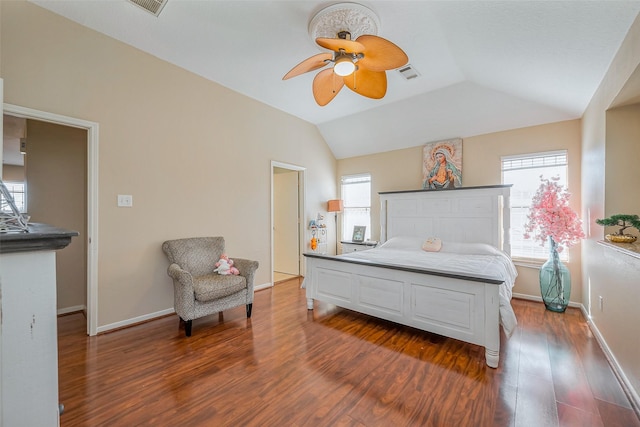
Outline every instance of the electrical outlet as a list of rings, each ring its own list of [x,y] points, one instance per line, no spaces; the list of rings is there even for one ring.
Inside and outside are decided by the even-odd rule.
[[[117,204],[118,207],[131,207],[133,206],[133,202],[132,195],[118,195]]]
[[[601,296],[597,297],[599,298],[599,310],[602,311],[603,311],[603,297]]]

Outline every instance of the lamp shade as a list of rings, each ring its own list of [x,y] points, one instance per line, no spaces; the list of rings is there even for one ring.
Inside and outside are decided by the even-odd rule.
[[[343,210],[343,200],[329,200],[328,203],[327,211],[330,212],[342,212]]]

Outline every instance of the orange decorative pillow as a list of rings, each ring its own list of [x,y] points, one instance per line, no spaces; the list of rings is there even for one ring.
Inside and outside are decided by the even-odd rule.
[[[442,242],[440,238],[434,237],[430,237],[425,240],[422,245],[422,249],[425,251],[430,252],[439,252],[442,246]]]

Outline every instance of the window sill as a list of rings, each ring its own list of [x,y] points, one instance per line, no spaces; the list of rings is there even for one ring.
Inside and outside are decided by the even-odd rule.
[[[518,267],[523,267],[536,269],[540,269],[546,260],[523,259],[513,258],[512,260],[514,264]]]
[[[538,259],[516,258],[512,258],[513,263],[518,267],[522,267],[536,269],[540,269],[543,264],[548,260],[546,259]],[[561,260],[562,263],[568,266],[570,262],[565,260]]]

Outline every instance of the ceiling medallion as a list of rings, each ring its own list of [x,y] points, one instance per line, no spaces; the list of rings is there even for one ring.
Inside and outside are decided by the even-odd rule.
[[[318,38],[337,38],[339,32],[345,32],[350,33],[350,39],[355,40],[362,35],[377,35],[380,27],[380,21],[378,17],[371,9],[356,3],[338,3],[323,9],[316,14],[309,23],[308,31],[310,36],[314,41]]]

